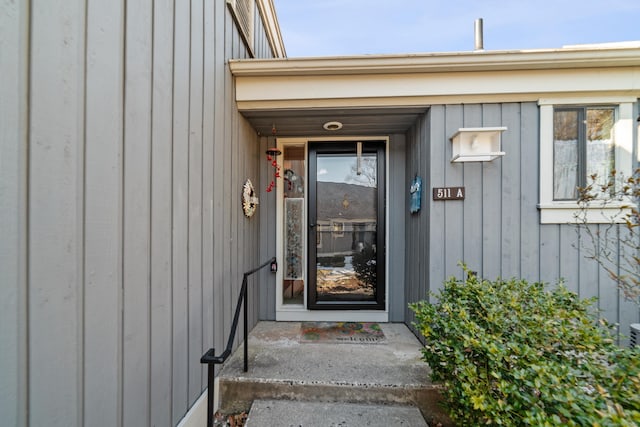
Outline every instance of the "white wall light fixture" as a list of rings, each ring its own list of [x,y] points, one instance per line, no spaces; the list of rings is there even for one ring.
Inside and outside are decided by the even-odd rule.
[[[451,162],[480,162],[491,161],[506,154],[501,149],[501,134],[508,128],[504,127],[480,127],[478,128],[461,128],[450,138],[452,143],[452,157]]]

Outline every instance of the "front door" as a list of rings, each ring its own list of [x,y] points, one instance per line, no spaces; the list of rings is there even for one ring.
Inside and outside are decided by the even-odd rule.
[[[385,178],[384,143],[375,141],[364,142],[310,143],[308,152],[309,166],[308,265],[308,282],[307,305],[308,309],[364,309],[385,310]]]

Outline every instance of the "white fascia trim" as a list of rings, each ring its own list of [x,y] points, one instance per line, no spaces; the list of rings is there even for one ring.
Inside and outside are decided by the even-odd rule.
[[[633,132],[633,105],[637,101],[637,97],[586,97],[552,98],[543,99],[539,100],[540,110],[540,202],[538,206],[541,215],[540,220],[542,224],[557,224],[576,223],[576,216],[581,208],[577,203],[570,201],[553,201],[553,105],[614,105],[618,107],[618,115],[614,130],[614,135],[616,146],[616,169],[625,176],[631,176],[632,172]],[[624,222],[624,217],[627,212],[624,208],[629,203],[616,203],[610,202],[604,203],[592,202],[587,210],[586,215],[586,223],[595,223]]]
[[[236,77],[236,102],[252,102],[257,106],[261,103],[278,104],[282,108],[293,108],[294,104],[302,101],[307,103],[328,102],[337,105],[346,101],[353,103],[359,100],[388,99],[392,100],[409,99],[410,105],[416,105],[421,98],[454,97],[460,100],[472,97],[485,99],[517,95],[521,99],[524,94],[537,93],[537,98],[571,96],[588,93],[609,96],[613,93],[623,93],[629,96],[640,97],[640,67],[634,68],[583,69],[573,70],[539,70],[491,71],[471,73],[459,72],[420,74],[373,74],[353,75]]]
[[[267,38],[273,54],[277,58],[286,58],[286,51],[279,24],[273,0],[256,0],[261,18],[264,25]]]
[[[391,55],[377,55],[342,57],[291,58],[284,60],[229,60],[230,68],[234,76],[328,75],[410,73],[426,73],[439,72],[474,71],[566,69],[611,67],[627,67],[640,66],[640,48],[633,46],[629,47],[569,49],[554,49],[499,51],[484,51]]]

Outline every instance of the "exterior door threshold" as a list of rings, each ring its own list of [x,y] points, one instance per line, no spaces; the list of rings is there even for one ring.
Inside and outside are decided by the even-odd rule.
[[[348,311],[342,310],[278,310],[276,313],[276,321],[340,321],[363,322],[388,322],[389,317],[387,311],[359,310],[352,310]]]

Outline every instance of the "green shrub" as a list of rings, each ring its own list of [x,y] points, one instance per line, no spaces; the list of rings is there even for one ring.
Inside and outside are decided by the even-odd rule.
[[[443,383],[445,403],[453,420],[461,425],[544,426],[637,426],[640,422],[640,348],[622,349],[615,344],[610,331],[591,310],[593,300],[580,300],[562,284],[546,291],[544,284],[515,279],[490,281],[480,280],[472,275],[465,281],[450,278],[441,291],[431,295],[438,302],[433,304],[423,301],[410,305],[416,316],[415,325],[426,339],[422,357],[432,368],[432,380]]]

